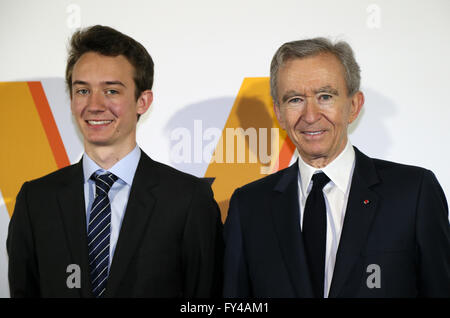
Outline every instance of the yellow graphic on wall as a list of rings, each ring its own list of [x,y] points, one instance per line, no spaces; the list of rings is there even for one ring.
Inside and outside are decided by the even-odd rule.
[[[16,196],[21,186],[25,181],[40,177],[65,166],[69,165],[69,160],[67,155],[42,86],[40,82],[7,82],[0,84],[0,147],[1,151],[0,160],[0,187],[9,215],[12,216]]]
[[[268,76],[260,78],[245,78],[238,93],[210,163],[205,174],[205,178],[215,178],[212,187],[222,215],[222,221],[226,218],[230,197],[236,188],[275,172],[288,166],[294,153],[295,147],[287,136],[286,132],[279,127],[273,108],[273,103],[270,94],[270,84]]]

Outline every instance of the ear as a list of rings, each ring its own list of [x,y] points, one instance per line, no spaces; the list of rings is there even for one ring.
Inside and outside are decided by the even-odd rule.
[[[349,124],[353,122],[358,116],[363,106],[365,98],[364,99],[364,94],[360,91],[358,91],[358,92],[354,94],[351,100],[351,106],[349,120],[348,122]]]
[[[144,91],[143,91],[137,101],[137,114],[141,115],[145,113],[149,108],[152,103],[153,99],[153,92],[150,90],[146,90]]]
[[[276,116],[280,126],[284,131],[285,129],[285,124],[284,117],[280,109],[280,106],[275,103],[273,103],[274,112]]]

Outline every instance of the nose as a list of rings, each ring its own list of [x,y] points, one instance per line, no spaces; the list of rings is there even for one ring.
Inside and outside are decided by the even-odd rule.
[[[104,96],[102,92],[94,90],[89,97],[88,102],[88,111],[92,113],[102,112],[106,109]]]
[[[306,123],[311,124],[312,124],[319,120],[321,116],[320,108],[316,101],[314,97],[308,99],[304,108],[303,119]]]

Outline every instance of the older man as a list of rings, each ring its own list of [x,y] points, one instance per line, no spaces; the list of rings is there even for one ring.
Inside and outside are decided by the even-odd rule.
[[[364,96],[360,89],[360,70],[349,45],[344,42],[332,43],[324,37],[286,43],[278,49],[271,63],[271,91],[276,115],[281,127],[286,130],[300,155],[297,163],[279,172],[237,189],[232,196],[225,226],[226,241],[224,295],[230,297],[383,297],[450,296],[450,237],[447,202],[443,192],[433,173],[427,169],[369,158],[350,144],[347,131],[348,125],[356,119],[364,103]]]

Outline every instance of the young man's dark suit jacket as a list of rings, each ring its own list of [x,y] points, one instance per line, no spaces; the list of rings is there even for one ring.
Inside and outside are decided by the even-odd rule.
[[[356,161],[329,297],[402,297],[431,296],[450,297],[450,236],[447,204],[444,194],[433,173],[425,169],[369,158],[355,148]],[[288,168],[236,190],[232,197],[224,230],[225,236],[224,297],[313,297],[300,227],[298,191],[298,163]],[[376,281],[379,272],[380,288],[371,288]],[[380,272],[368,267],[371,263],[379,266]]]
[[[142,151],[134,179],[110,270],[105,297],[203,297],[220,296],[221,291],[223,242],[220,213],[210,187],[205,181],[181,172],[152,160]],[[24,184],[18,195],[14,213],[10,223],[7,244],[9,259],[9,278],[12,297],[32,296],[49,297],[92,297],[88,263],[86,214],[84,198],[82,162],[62,169],[44,177]],[[66,281],[71,273],[65,272],[71,263],[81,266],[81,288],[68,289]]]

